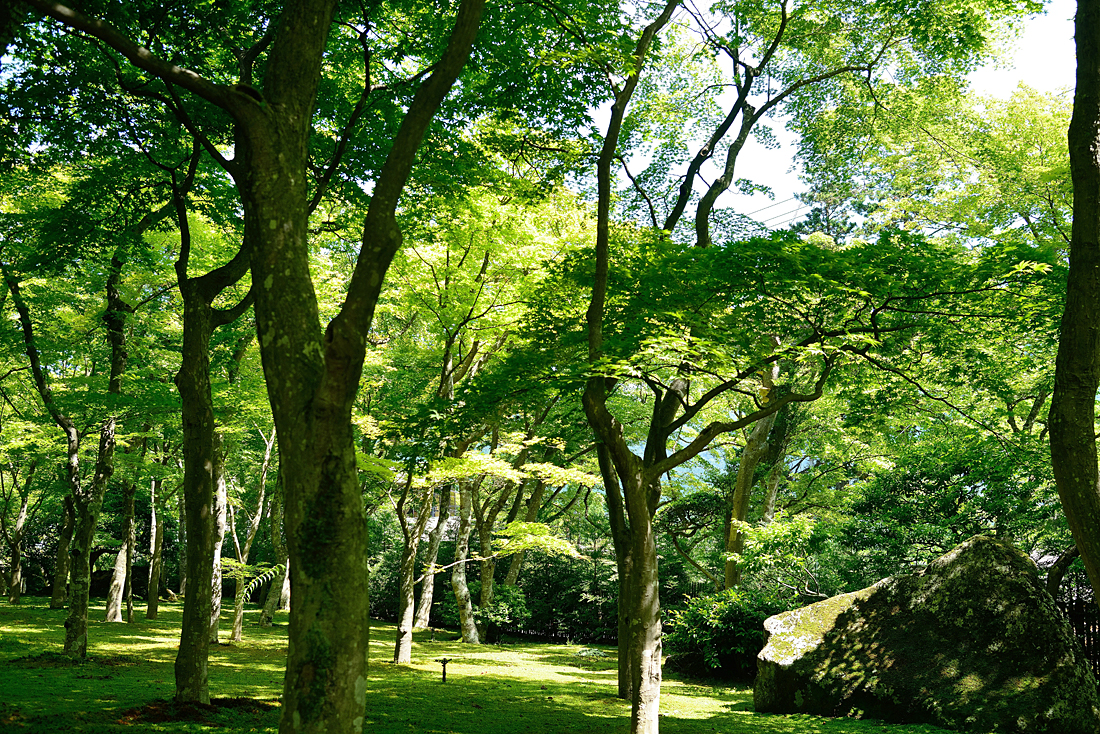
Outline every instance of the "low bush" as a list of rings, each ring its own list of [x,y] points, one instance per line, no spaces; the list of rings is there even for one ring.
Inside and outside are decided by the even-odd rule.
[[[670,668],[691,675],[723,678],[742,681],[753,679],[756,671],[756,657],[763,647],[765,640],[763,625],[766,618],[790,608],[792,603],[757,591],[738,588],[692,599],[681,610],[671,610],[667,613],[664,628],[664,642]]]

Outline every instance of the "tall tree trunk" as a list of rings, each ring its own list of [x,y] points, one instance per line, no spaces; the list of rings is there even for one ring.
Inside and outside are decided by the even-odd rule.
[[[472,526],[472,506],[471,489],[464,479],[459,483],[460,505],[455,551],[454,566],[451,576],[451,584],[457,603],[463,643],[479,644],[478,630],[475,621],[472,602],[466,578],[466,565],[469,548],[469,542]]]
[[[784,464],[789,443],[798,421],[794,405],[788,404],[779,410],[768,438],[768,444],[764,461],[768,469],[765,481],[765,496],[763,508],[762,523],[767,525],[773,522],[780,481],[784,473]]]
[[[128,482],[124,493],[126,509],[127,524],[126,533],[125,585],[126,617],[127,623],[134,623],[133,586],[133,563],[136,544],[136,524],[134,507],[136,494],[136,471],[135,476]],[[144,463],[147,447],[147,439],[143,436],[140,441],[140,447],[139,466]],[[152,427],[147,423],[143,430],[146,435]]]
[[[479,543],[481,547],[482,557],[479,575],[480,580],[479,601],[479,609],[486,611],[491,607],[495,597],[495,583],[496,561],[491,555],[492,551],[491,544],[491,534],[484,538],[479,531]],[[490,622],[484,618],[477,625],[480,639],[490,643]]]
[[[128,481],[125,486],[123,499],[124,511],[123,544],[115,561],[106,604],[106,622],[132,621],[132,601],[128,601],[127,591],[132,587],[130,576],[132,568],[132,560],[135,535],[134,510],[136,487],[134,481]],[[123,616],[123,604],[126,600],[127,614]]]
[[[180,533],[186,536],[186,580],[181,638],[175,664],[176,702],[209,703],[208,663],[216,563],[220,572],[219,556],[215,555],[219,512],[224,523],[224,501],[219,505],[219,484],[224,488],[220,437],[216,430],[210,379],[209,343],[215,327],[230,321],[238,315],[233,312],[216,312],[211,306],[214,297],[243,274],[245,259],[239,255],[230,264],[198,278],[188,278],[186,269],[190,239],[182,193],[177,192],[177,211],[185,244],[176,267],[184,303],[182,363],[175,382],[180,392],[184,440],[183,444],[184,472],[182,498],[185,511]]]
[[[393,661],[396,664],[407,664],[411,662],[411,655],[412,635],[415,613],[415,601],[414,596],[417,543],[405,544],[399,569],[398,609],[397,614],[397,628]]]
[[[406,507],[412,490],[413,476],[411,464],[401,496],[396,508],[403,536],[403,547],[399,573],[398,619],[394,656],[394,663],[405,664],[411,662],[411,649],[415,610],[415,601],[414,596],[416,563],[419,544],[429,518],[435,491],[431,488],[425,489],[415,518],[411,520],[406,514]]]
[[[224,532],[224,501],[223,450],[214,419],[210,371],[210,340],[215,329],[236,320],[252,303],[249,296],[228,310],[214,309],[212,304],[223,291],[241,279],[247,270],[249,237],[246,232],[245,245],[230,262],[199,277],[188,276],[191,243],[186,196],[199,160],[199,146],[196,142],[186,178],[181,186],[173,174],[173,202],[181,238],[180,254],[175,265],[178,286],[183,300],[183,331],[181,367],[174,380],[180,393],[183,431],[183,470],[182,499],[185,510],[180,529],[186,528],[186,585],[180,643],[174,667],[176,702],[209,703],[208,662],[215,577],[220,601],[220,554],[216,554],[216,543]],[[219,513],[222,530],[218,531]],[[219,508],[219,491],[223,494]]]
[[[20,515],[17,519],[17,526],[9,543],[10,561],[10,568],[7,581],[9,604],[20,604],[23,584],[22,573],[22,534],[18,526],[25,515],[26,502],[24,501],[20,510]]]
[[[628,519],[623,505],[620,482],[605,444],[597,443],[598,462],[604,486],[612,489],[605,492],[615,555],[618,585],[617,608],[617,696],[628,701],[632,698],[632,682],[630,658],[630,592],[633,573],[633,550]]]
[[[213,562],[211,586],[211,603],[209,623],[210,644],[217,644],[219,640],[220,619],[223,596],[223,574],[221,561],[227,524],[227,490],[224,472],[225,451],[222,434],[218,432],[215,436],[214,453],[214,498],[215,502],[213,517]]]
[[[429,541],[423,572],[420,595],[413,624],[414,628],[424,629],[429,626],[435,586],[435,575],[432,570],[437,562],[439,549],[449,516],[451,497],[451,484],[447,483],[441,489],[438,514],[436,524],[430,532]]]
[[[461,0],[447,46],[413,95],[375,182],[364,225],[361,251],[340,312],[322,333],[309,264],[309,147],[319,78],[337,0],[299,0],[286,4],[277,22],[265,58],[262,91],[251,86],[251,78],[241,79],[245,86],[217,83],[167,61],[112,28],[59,3],[29,0],[34,8],[59,23],[79,29],[121,54],[129,63],[229,112],[235,123],[234,160],[219,160],[233,177],[241,197],[246,242],[250,242],[257,329],[269,397],[278,432],[286,488],[285,511],[293,589],[289,647],[280,728],[283,734],[361,731],[364,715],[369,630],[366,531],[356,465],[351,413],[366,354],[367,337],[386,271],[403,238],[395,214],[423,137],[467,59],[479,28],[485,0]]]
[[[115,557],[106,602],[105,622],[124,622],[122,611],[126,581],[126,566],[128,551],[128,531],[123,543]]]
[[[132,498],[131,500],[130,518],[126,550],[125,567],[125,585],[126,619],[127,623],[133,623],[134,619],[133,590],[133,559],[136,540],[136,527],[133,516]],[[133,484],[131,484],[131,492],[133,488]]]
[[[283,565],[283,571],[275,576],[272,580],[259,621],[261,627],[271,627],[274,613],[277,608],[284,608],[281,604],[284,586],[289,590],[289,574],[287,564],[287,550],[282,527],[282,481],[280,475],[270,501],[269,518],[270,537],[275,556],[276,565]]]
[[[110,416],[101,428],[95,472],[89,489],[80,489],[74,499],[76,514],[76,524],[70,552],[71,562],[71,595],[69,612],[65,624],[66,631],[64,649],[65,655],[82,660],[87,657],[88,639],[88,615],[91,573],[90,557],[97,523],[108,483],[114,468],[115,431],[116,425],[114,417]],[[75,473],[78,469],[79,438],[74,430],[68,442],[70,469]],[[79,486],[79,479],[72,481]]]
[[[731,521],[726,546],[727,556],[724,569],[726,589],[735,588],[741,582],[741,570],[739,564],[739,557],[744,547],[744,535],[742,529],[747,517],[756,468],[766,449],[766,440],[774,419],[774,414],[756,422],[753,426],[741,454],[731,505]]]
[[[627,592],[629,614],[628,623],[630,672],[631,678],[631,732],[657,732],[662,671],[662,633],[658,581],[658,564],[653,519],[656,502],[660,495],[660,487],[641,484],[645,479],[640,473],[630,481],[640,483],[635,487],[623,487],[627,512],[630,520],[631,564]]]
[[[177,541],[177,563],[179,570],[179,598],[185,598],[187,587],[187,571],[190,566],[188,555],[188,548],[190,544],[189,535],[187,527],[187,515],[184,492],[180,491],[178,496],[177,519],[178,536]],[[184,487],[182,483],[180,488],[182,491]]]
[[[157,511],[158,502],[162,502],[159,495],[163,480],[159,478],[153,478],[150,484],[151,502],[150,531],[150,561],[148,585],[146,619],[153,620],[157,619],[159,611],[159,596],[163,562],[163,543],[165,526],[164,515],[166,507],[161,507],[161,512]]]
[[[8,540],[10,555],[10,572],[7,580],[9,604],[20,604],[23,584],[22,571],[23,538],[30,505],[30,491],[37,464],[37,460],[30,464],[27,476],[24,481],[22,491],[13,487],[13,491],[17,492],[20,500],[14,524],[6,534]],[[17,481],[13,469],[13,483]]]
[[[245,597],[245,589],[249,581],[241,569],[234,580],[233,619],[229,640],[234,643],[243,640],[243,628]],[[236,512],[231,506],[229,510],[230,526],[230,532],[236,542]],[[238,544],[237,561],[243,565],[247,564],[247,554],[243,554]]]
[[[232,535],[238,560],[242,565],[247,564],[250,557],[251,549],[260,527],[264,512],[268,472],[271,466],[272,454],[276,436],[273,430],[269,437],[261,435],[265,442],[265,454],[262,462],[255,510],[250,518],[244,545],[240,544],[236,530],[235,513],[231,514],[232,524]],[[234,619],[231,634],[231,641],[241,641],[243,634],[243,623],[245,596],[244,592],[247,582],[245,578],[239,575],[235,583],[234,606]]]
[[[659,472],[651,477],[645,466],[665,457],[665,426],[670,423],[687,390],[687,382],[679,379],[656,399],[644,459],[640,459],[629,450],[620,422],[607,410],[608,393],[615,381],[597,371],[587,381],[582,398],[586,417],[596,437],[601,470],[605,483],[613,473],[619,480],[606,488],[612,527],[620,578],[619,621],[619,695],[628,687],[631,704],[631,734],[657,734],[661,671],[660,614],[658,591],[656,546],[653,540],[652,522],[659,498]],[[597,213],[595,257],[592,293],[586,316],[589,363],[594,366],[604,357],[604,319],[610,263],[610,213],[612,189],[611,167],[615,160],[622,124],[654,37],[669,21],[680,0],[669,0],[658,17],[644,29],[634,49],[630,73],[616,92],[608,126],[597,162]],[[623,638],[628,640],[625,652]]]
[[[492,547],[492,528],[494,518],[487,518],[487,522],[478,522],[478,538],[481,556],[479,572],[480,585],[478,606],[484,613],[489,610],[495,598],[495,576],[497,564]],[[479,638],[486,642],[490,642],[491,624],[484,616],[478,624]]]
[[[767,525],[771,524],[774,519],[780,481],[782,476],[782,468],[781,464],[777,463],[771,466],[766,476],[764,490],[765,489],[762,517],[762,524]]]
[[[63,609],[68,600],[69,566],[69,550],[75,528],[75,510],[71,496],[64,496],[63,501],[64,510],[61,528],[59,533],[51,591],[50,609]]]
[[[1068,140],[1074,194],[1069,275],[1056,364],[1055,385],[1049,416],[1050,441],[1054,475],[1064,511],[1094,591],[1100,600],[1100,507],[1100,479],[1098,473],[1095,431],[1096,395],[1100,379],[1100,251],[1100,158],[1096,157],[1100,142],[1100,1],[1079,0],[1074,29],[1077,48],[1077,81]]]

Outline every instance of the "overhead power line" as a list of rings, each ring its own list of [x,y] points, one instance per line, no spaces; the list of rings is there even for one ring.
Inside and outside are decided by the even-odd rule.
[[[782,201],[774,203],[750,213],[749,213],[744,216],[752,216],[758,213],[766,210],[786,203],[795,199],[795,197],[793,196]]]
[[[805,205],[801,205],[795,209],[761,220],[760,221],[765,224],[777,220],[781,220],[792,215],[796,215],[807,207]]]

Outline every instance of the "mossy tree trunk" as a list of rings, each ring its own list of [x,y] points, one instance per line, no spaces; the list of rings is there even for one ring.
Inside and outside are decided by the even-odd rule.
[[[269,437],[261,435],[265,443],[265,453],[262,461],[255,510],[249,520],[244,545],[240,543],[237,533],[235,511],[230,515],[231,519],[232,536],[238,561],[242,564],[247,564],[250,557],[252,546],[257,535],[262,518],[265,502],[268,474],[270,469],[276,432],[272,431]],[[234,606],[234,618],[230,637],[231,641],[241,641],[243,633],[243,623],[245,598],[244,591],[248,581],[243,575],[238,575],[235,583]]]
[[[271,543],[275,554],[276,564],[282,566],[283,570],[273,578],[259,620],[260,626],[265,627],[271,626],[275,610],[282,608],[281,604],[284,587],[288,588],[289,581],[288,556],[286,545],[283,535],[282,490],[282,482],[280,473],[269,503],[269,526]]]
[[[440,493],[439,506],[436,523],[429,534],[429,541],[423,571],[420,594],[413,623],[413,628],[428,628],[430,621],[431,608],[433,603],[435,581],[434,567],[437,562],[439,549],[449,516],[451,500],[451,483],[441,486]]]
[[[224,437],[221,432],[215,432],[214,447],[211,455],[214,480],[214,509],[212,519],[213,536],[212,565],[212,573],[210,587],[211,602],[208,623],[209,640],[211,644],[219,644],[220,621],[223,598],[223,571],[221,562],[227,525],[228,500],[225,473],[225,452]]]
[[[237,130],[234,161],[225,160],[213,144],[205,147],[234,178],[243,207],[245,239],[250,244],[257,330],[269,398],[278,433],[285,488],[285,515],[290,559],[292,595],[289,650],[280,729],[285,734],[361,731],[364,719],[368,625],[367,535],[356,464],[351,413],[365,358],[368,333],[385,274],[403,238],[396,219],[398,200],[411,173],[422,138],[466,61],[480,25],[485,0],[461,0],[447,45],[409,103],[375,183],[364,224],[360,254],[340,311],[322,333],[309,264],[308,222],[310,143],[318,83],[337,0],[298,0],[285,3],[266,52],[262,90],[216,83],[156,55],[112,27],[50,0],[27,0],[30,8],[94,37],[135,66],[231,114]],[[200,580],[190,577],[187,592]]]
[[[132,622],[132,573],[133,555],[136,538],[134,511],[136,495],[136,482],[131,480],[125,483],[123,491],[123,544],[115,561],[107,599],[105,622]],[[145,452],[145,439],[140,442],[140,454],[143,461]],[[123,610],[124,602],[126,610],[125,616]]]
[[[165,515],[167,508],[161,491],[163,480],[159,477],[151,480],[150,487],[150,560],[148,583],[146,619],[153,620],[157,619],[159,612],[159,598],[161,578],[163,567],[163,553],[165,525]]]
[[[1077,80],[1068,137],[1071,172],[1074,192],[1069,275],[1056,364],[1055,385],[1049,416],[1050,443],[1054,474],[1062,506],[1092,586],[1100,600],[1100,477],[1098,473],[1095,418],[1097,389],[1100,384],[1100,257],[1100,159],[1096,153],[1100,145],[1100,0],[1079,0],[1074,29],[1077,51]]]
[[[416,504],[415,516],[409,517],[407,513],[408,503],[417,499],[413,486],[413,462],[410,462],[402,491],[396,506],[396,512],[402,534],[402,554],[399,570],[397,629],[393,662],[398,665],[411,663],[411,650],[415,613],[415,577],[417,554],[420,541],[426,527],[434,497],[433,487],[420,488],[420,502]]]
[[[8,545],[10,562],[8,576],[6,580],[6,590],[10,604],[20,604],[23,582],[22,569],[23,541],[27,519],[32,514],[31,501],[31,486],[39,462],[36,458],[30,463],[20,488],[18,473],[15,462],[11,464],[12,488],[5,496],[4,512],[0,517],[0,529]],[[17,500],[15,521],[9,526],[7,519],[8,501],[14,496]],[[35,505],[36,509],[41,503],[41,499]]]
[[[50,609],[60,609],[64,607],[68,599],[69,565],[69,550],[75,526],[75,510],[71,496],[67,496],[62,499],[64,509],[61,528],[58,537],[58,543],[55,555],[55,562],[51,587]]]
[[[229,310],[219,310],[212,307],[215,298],[245,275],[248,263],[247,251],[243,249],[226,265],[198,277],[188,276],[191,242],[185,197],[186,187],[178,187],[174,193],[177,219],[181,234],[181,250],[176,266],[178,284],[183,301],[183,336],[181,368],[174,379],[181,398],[184,474],[182,488],[186,534],[186,585],[180,642],[175,663],[175,701],[209,704],[208,657],[211,638],[217,540],[218,536],[218,484],[224,486],[222,449],[215,422],[210,374],[210,340],[215,328],[235,321],[249,305],[248,297]],[[220,574],[216,585],[220,597]],[[224,533],[224,503],[221,512]]]
[[[459,481],[459,521],[456,538],[454,565],[451,575],[451,586],[456,599],[460,621],[462,641],[469,644],[480,644],[470,592],[467,584],[466,571],[469,549],[469,543],[472,526],[472,509],[471,488],[466,480]]]

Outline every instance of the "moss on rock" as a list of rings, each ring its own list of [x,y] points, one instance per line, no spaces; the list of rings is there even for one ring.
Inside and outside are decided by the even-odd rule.
[[[1100,729],[1100,707],[1095,680],[1085,664],[1080,645],[1040,582],[1035,564],[1026,555],[1003,541],[978,535],[960,545],[916,574],[885,579],[874,586],[769,618],[764,624],[770,639],[760,655],[754,697],[758,712],[862,716],[902,722],[929,723],[960,730],[1062,734],[1096,734]]]

